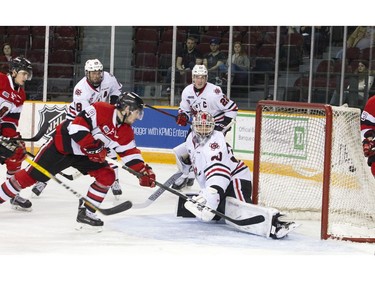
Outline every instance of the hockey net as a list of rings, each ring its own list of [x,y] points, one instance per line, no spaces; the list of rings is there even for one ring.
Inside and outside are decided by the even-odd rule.
[[[344,107],[337,107],[321,104],[269,101],[260,101],[257,106],[254,151],[254,182],[253,203],[276,208],[287,214],[288,218],[305,220],[310,219],[321,219],[321,239],[333,238],[361,242],[375,242],[375,181],[370,171],[363,153],[360,132],[360,109]]]

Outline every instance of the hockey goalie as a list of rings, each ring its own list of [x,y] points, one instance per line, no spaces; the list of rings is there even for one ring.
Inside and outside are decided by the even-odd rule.
[[[183,155],[178,164],[180,170],[188,169],[192,165],[196,179],[200,186],[200,191],[198,195],[193,196],[191,201],[180,201],[177,210],[177,216],[195,216],[199,221],[208,222],[219,219],[211,210],[216,210],[223,213],[227,216],[234,219],[244,219],[260,215],[264,217],[262,222],[241,226],[227,220],[226,223],[242,231],[261,236],[279,239],[284,237],[298,225],[294,222],[280,221],[281,214],[278,210],[259,206],[251,204],[252,186],[252,176],[250,171],[243,161],[237,160],[234,156],[231,147],[227,144],[223,133],[214,130],[215,122],[213,116],[206,112],[198,112],[194,117],[192,123],[192,132],[189,134],[183,147],[184,151],[180,151],[179,155]]]

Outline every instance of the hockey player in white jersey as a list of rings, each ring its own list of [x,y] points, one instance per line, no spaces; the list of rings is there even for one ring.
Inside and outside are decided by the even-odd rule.
[[[115,104],[121,92],[122,84],[118,82],[115,76],[103,70],[103,64],[97,59],[88,59],[85,64],[85,76],[75,85],[73,92],[73,100],[69,106],[67,117],[68,120],[73,120],[82,110],[96,102],[100,101],[107,102],[111,104]],[[111,187],[113,193],[116,197],[122,194],[122,192],[118,178],[118,166],[111,164],[111,166],[115,171],[116,175],[116,179],[114,183]],[[32,189],[33,193],[39,196],[47,184],[43,182],[38,182]],[[109,151],[108,157],[117,160],[116,155],[113,151]]]
[[[192,197],[199,205],[190,201],[186,201],[184,206],[201,221],[208,222],[214,219],[215,214],[207,208],[224,212],[228,216],[237,219],[241,219],[260,215],[264,216],[264,221],[256,224],[241,226],[235,224],[227,221],[227,223],[243,231],[258,235],[278,239],[284,237],[297,226],[294,222],[283,222],[279,220],[280,216],[280,212],[276,209],[263,207],[251,204],[252,186],[252,176],[250,170],[243,161],[237,160],[233,154],[231,147],[226,142],[224,135],[220,132],[214,130],[215,125],[215,121],[212,115],[206,112],[200,111],[194,117],[192,123],[192,132],[187,138],[185,143],[188,154],[184,157],[189,157],[198,183],[201,189],[199,195]],[[207,206],[202,209],[202,205]]]
[[[183,90],[179,107],[179,110],[176,122],[181,126],[186,126],[190,118],[198,112],[203,111],[210,113],[215,118],[215,130],[220,131],[225,135],[229,130],[237,115],[238,108],[235,102],[227,98],[220,87],[211,83],[207,82],[208,76],[208,71],[204,65],[195,65],[192,71],[192,84],[189,85]],[[190,186],[194,184],[194,174],[192,171],[186,172],[174,183],[173,188],[176,189],[180,189],[187,185]],[[188,164],[182,155],[186,155],[184,143],[174,148],[177,164],[181,169],[181,165]]]

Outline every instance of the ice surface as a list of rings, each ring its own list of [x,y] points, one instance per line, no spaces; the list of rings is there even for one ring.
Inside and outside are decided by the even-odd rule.
[[[343,281],[350,277],[356,278],[369,276],[373,261],[375,245],[340,241],[322,241],[319,237],[319,221],[298,221],[303,224],[283,240],[274,240],[239,232],[224,223],[202,223],[190,218],[177,218],[175,214],[177,196],[166,191],[154,203],[143,209],[132,209],[122,213],[110,216],[97,215],[104,221],[103,233],[91,233],[75,230],[78,201],[77,197],[57,183],[51,181],[39,198],[31,198],[31,188],[22,191],[21,195],[30,199],[33,204],[33,211],[29,213],[12,210],[8,201],[0,206],[0,266],[2,273],[0,280],[6,280],[3,274],[10,277],[27,275],[38,280],[77,280],[82,278],[96,280],[107,280],[112,277],[121,280],[146,280],[151,279],[169,280],[214,279],[223,280],[235,277],[251,280],[256,276],[263,280],[303,280],[299,274],[284,274],[302,270],[305,276],[319,275],[324,268],[337,280],[340,275]],[[120,182],[124,193],[117,202],[110,191],[101,207],[111,206],[125,200],[130,200],[136,203],[143,203],[155,189],[140,187],[135,176],[121,169]],[[159,182],[163,182],[177,170],[176,165],[151,164]],[[84,195],[92,179],[87,176],[82,176],[73,181],[63,179],[66,184]],[[5,176],[5,168],[1,165],[0,172]],[[67,169],[66,173],[73,173],[74,169]],[[195,184],[193,188],[185,191],[198,190]]]

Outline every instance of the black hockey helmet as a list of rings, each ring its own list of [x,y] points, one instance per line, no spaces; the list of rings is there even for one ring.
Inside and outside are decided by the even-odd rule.
[[[28,77],[28,81],[32,79],[32,74],[33,74],[31,62],[27,59],[23,57],[17,57],[13,59],[8,63],[10,64],[9,71],[11,73],[14,71],[18,72],[17,73],[22,70],[27,72],[29,73]]]
[[[140,121],[143,117],[144,109],[144,103],[142,99],[136,93],[132,92],[125,92],[120,94],[115,105],[118,110],[123,111],[128,105],[129,107],[130,112],[137,110],[139,110],[139,117]]]

